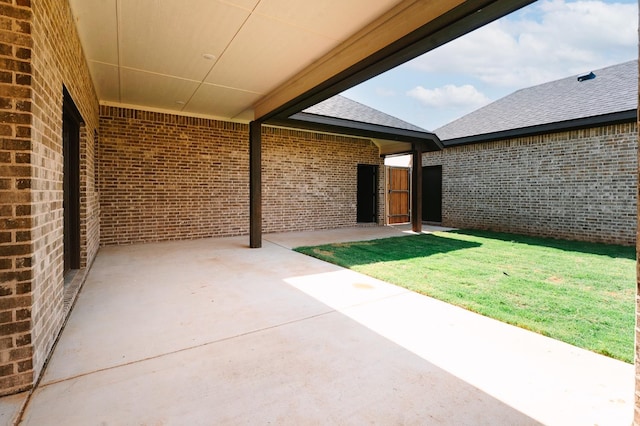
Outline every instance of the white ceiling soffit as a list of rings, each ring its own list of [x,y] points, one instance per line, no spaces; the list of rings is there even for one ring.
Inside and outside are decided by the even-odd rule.
[[[377,139],[373,139],[374,144],[379,148],[380,154],[382,156],[398,154],[399,153],[407,153],[411,151],[412,147],[411,143],[394,141]]]
[[[229,119],[248,120],[252,118],[252,106],[260,99],[401,1],[399,0],[325,0],[319,1],[279,0],[70,0],[71,6],[100,103],[127,105]]]

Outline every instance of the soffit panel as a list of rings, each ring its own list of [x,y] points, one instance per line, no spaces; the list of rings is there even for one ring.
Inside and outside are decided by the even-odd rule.
[[[245,122],[249,122],[253,120],[254,118],[254,112],[253,108],[249,108],[244,110],[238,114],[232,117],[231,118],[238,121]]]
[[[233,41],[223,56],[219,59],[211,72],[204,81],[208,83],[236,88],[248,91],[264,93],[274,88],[317,58],[332,48],[336,42],[326,37],[315,34],[293,26],[287,25],[259,15],[252,15]]]
[[[246,106],[251,104],[260,98],[260,94],[248,92],[207,84],[202,84],[197,90],[189,102],[184,106],[183,111],[191,113],[221,117],[228,117],[233,118],[242,113]]]
[[[410,152],[412,150],[412,146],[410,143],[384,140],[378,139],[372,140],[378,147],[381,155],[390,155]]]
[[[179,100],[188,101],[199,86],[205,83],[231,90],[240,90],[238,99],[225,95],[211,102],[229,103],[228,109],[215,105],[216,110],[241,111],[242,118],[250,116],[254,105],[266,106],[264,95],[276,91],[283,83],[293,79],[298,83],[301,71],[314,63],[322,69],[337,69],[321,58],[334,48],[336,53],[332,58],[341,68],[355,62],[359,56],[351,51],[345,53],[337,47],[359,34],[374,21],[385,24],[390,9],[425,3],[434,5],[456,3],[463,0],[443,0],[439,2],[408,0],[328,0],[317,2],[294,0],[190,0],[188,7],[180,0],[69,0],[100,101],[125,103],[142,107],[164,108],[178,112],[186,108],[174,102]],[[189,108],[206,109],[212,107],[201,97],[214,89],[204,86]],[[218,58],[213,61],[205,60],[202,53],[210,53]],[[259,99],[242,92],[260,93],[264,96]],[[380,42],[366,38],[365,45]],[[109,65],[119,67],[117,73]],[[419,20],[427,18],[412,17]]]
[[[70,3],[78,31],[83,47],[87,59],[117,65],[118,63],[118,44],[116,0],[103,0],[97,1],[75,0],[71,0]]]
[[[315,2],[312,9],[307,2],[298,0],[270,0],[260,2],[254,11],[256,13],[304,30],[321,35],[334,40],[343,40],[347,38],[359,29],[387,11],[401,0],[325,0]]]
[[[147,73],[136,70],[121,68],[120,72],[121,86],[121,102],[127,104],[145,106],[179,111],[184,106],[181,104],[177,104],[178,100],[186,102],[198,88],[199,82],[175,78],[163,75]]]
[[[236,6],[244,9],[250,11],[252,11],[255,7],[260,1],[261,0],[220,0],[221,3],[224,3]]]
[[[120,65],[126,67],[195,80],[202,81],[216,61],[203,58],[204,53],[220,56],[249,15],[249,11],[230,5],[208,0],[189,0],[188,8],[182,0],[163,1],[162,7],[157,7],[157,2],[150,0],[127,0],[121,2],[120,37]]]
[[[120,102],[119,70],[117,66],[93,61],[88,61],[89,68],[97,93],[98,98],[101,100],[111,102]]]

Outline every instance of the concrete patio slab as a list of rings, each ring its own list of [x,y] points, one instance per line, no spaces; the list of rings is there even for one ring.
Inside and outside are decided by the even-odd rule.
[[[211,239],[101,248],[39,387],[34,391],[22,420],[25,425],[144,424],[469,424],[629,425],[632,419],[634,388],[633,366],[495,321],[386,283],[293,252],[286,247],[322,242],[328,232],[266,235],[263,249],[247,249],[247,237]],[[343,231],[361,233],[360,239],[391,232],[403,234],[396,229],[362,228]]]
[[[102,424],[258,424],[361,424],[365,423],[404,424],[444,423],[453,424],[535,424],[523,414],[419,357],[370,331],[336,311],[324,315],[303,319],[220,342],[216,342],[77,378],[42,388],[29,411],[27,424],[46,424],[54,418],[66,424]],[[59,404],[61,398],[68,402]]]
[[[0,398],[0,424],[5,425],[10,425],[15,423],[18,419],[20,413],[29,396],[29,392],[23,392],[18,394],[8,396]]]

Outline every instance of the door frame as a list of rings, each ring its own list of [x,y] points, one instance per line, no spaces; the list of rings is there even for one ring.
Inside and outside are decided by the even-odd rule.
[[[443,169],[442,165],[434,165],[430,166],[422,166],[422,177],[423,181],[422,190],[422,221],[427,223],[438,224],[442,223],[442,182]],[[438,212],[439,210],[439,219],[434,221],[434,218],[427,218],[427,214],[430,210],[428,206],[434,201],[432,196],[429,197],[427,193],[431,186],[427,181],[429,174],[427,170],[438,170],[439,182],[440,188],[437,192],[439,205]]]
[[[361,164],[357,164],[357,188],[356,211],[356,223],[377,223],[378,213],[378,185],[379,165]],[[370,196],[372,197],[370,211],[365,212],[368,218],[370,215],[370,220],[361,220],[364,214],[361,210],[362,206],[361,200],[362,194],[366,189],[361,188],[361,172],[367,170],[367,185],[371,184],[371,191]],[[367,190],[365,196],[369,197],[369,193]],[[369,177],[372,181],[368,181]]]
[[[67,90],[63,87],[62,136],[63,172],[63,232],[64,274],[72,270],[80,269],[81,261],[81,249],[80,210],[80,131],[83,121],[80,113]]]

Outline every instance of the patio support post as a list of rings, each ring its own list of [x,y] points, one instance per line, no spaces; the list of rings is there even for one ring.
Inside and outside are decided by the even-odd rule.
[[[262,123],[259,121],[251,121],[249,127],[250,149],[250,244],[250,248],[261,248],[262,244],[262,206],[261,167],[262,163],[261,158],[261,127]]]
[[[413,232],[419,233],[422,232],[422,153],[422,145],[419,143],[414,143],[413,146],[412,171],[411,182],[411,219]]]

